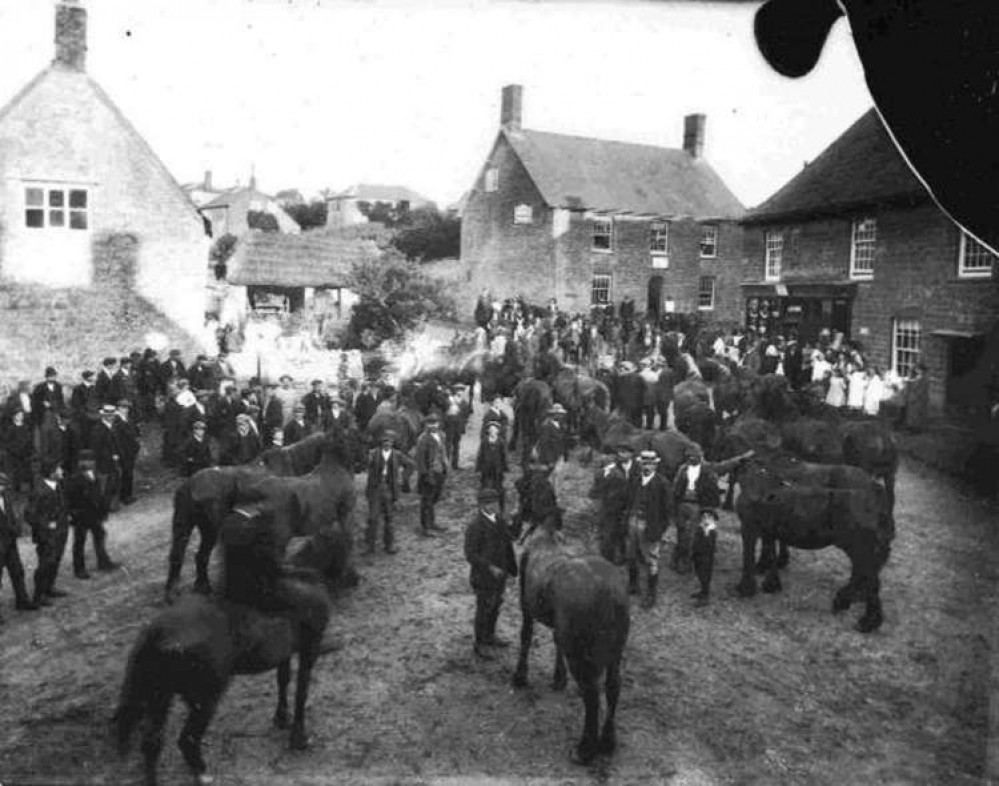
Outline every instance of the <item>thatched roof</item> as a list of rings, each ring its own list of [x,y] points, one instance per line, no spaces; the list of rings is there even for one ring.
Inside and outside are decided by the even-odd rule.
[[[298,236],[276,233],[252,232],[240,240],[228,264],[228,281],[236,285],[279,286],[284,287],[346,287],[353,262],[379,256],[376,244],[369,241],[347,239],[322,233],[305,233]]]

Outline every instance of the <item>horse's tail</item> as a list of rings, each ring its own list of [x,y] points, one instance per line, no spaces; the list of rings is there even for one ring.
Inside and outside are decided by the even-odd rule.
[[[128,751],[132,734],[144,716],[150,695],[157,683],[157,675],[152,656],[156,653],[157,630],[152,627],[145,627],[130,654],[118,706],[112,718],[112,726],[119,754],[124,756]]]

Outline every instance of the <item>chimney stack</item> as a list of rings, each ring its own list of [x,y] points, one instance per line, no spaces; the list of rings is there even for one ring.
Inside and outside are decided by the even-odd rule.
[[[212,191],[212,170],[209,169],[204,172],[203,190],[208,191]]]
[[[55,57],[54,64],[70,70],[85,71],[87,46],[86,35],[87,11],[78,0],[60,0],[56,6],[55,35]]]
[[[692,114],[685,117],[684,126],[684,136],[683,149],[694,158],[702,158],[704,149],[706,116],[703,114]]]
[[[510,131],[516,132],[521,130],[522,118],[522,101],[523,89],[521,85],[508,85],[502,88],[501,115],[501,128]]]

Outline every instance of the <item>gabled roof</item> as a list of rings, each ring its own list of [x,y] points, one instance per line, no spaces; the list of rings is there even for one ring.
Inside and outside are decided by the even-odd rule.
[[[333,195],[327,199],[349,198],[374,202],[396,202],[407,201],[413,206],[428,204],[433,201],[404,186],[371,184],[355,184]]]
[[[702,158],[696,158],[684,150],[528,130],[510,131],[503,129],[500,133],[516,152],[547,204],[552,207],[709,219],[734,219],[743,216],[744,207],[707,162]]]
[[[929,200],[929,194],[909,168],[885,129],[873,107],[862,116],[815,159],[772,196],[747,214],[746,222],[828,213],[837,213],[853,207],[883,203]]]
[[[347,239],[319,232],[313,232],[295,235],[254,231],[241,238],[228,264],[227,278],[231,284],[290,287],[347,287],[349,275],[354,262],[377,257],[380,253],[373,242]]]

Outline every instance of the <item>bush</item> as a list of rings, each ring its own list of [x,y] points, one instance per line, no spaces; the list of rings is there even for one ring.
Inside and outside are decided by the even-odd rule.
[[[346,348],[374,349],[386,340],[399,338],[426,319],[454,319],[456,312],[454,300],[448,295],[444,284],[429,277],[414,264],[405,260],[397,253],[390,252],[379,258],[356,262],[351,272],[349,288],[359,296],[359,302],[353,306],[346,336]]]
[[[234,252],[238,239],[235,235],[228,233],[221,236],[215,241],[210,250],[209,258],[214,264],[214,271],[217,279],[221,280],[226,277],[227,269],[227,262]]]

